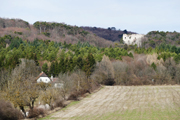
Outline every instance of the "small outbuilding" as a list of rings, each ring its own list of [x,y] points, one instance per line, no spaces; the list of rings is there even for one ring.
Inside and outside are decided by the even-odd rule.
[[[63,88],[63,85],[64,87],[63,81],[62,81],[58,78],[52,78],[51,76],[52,84],[55,88]]]

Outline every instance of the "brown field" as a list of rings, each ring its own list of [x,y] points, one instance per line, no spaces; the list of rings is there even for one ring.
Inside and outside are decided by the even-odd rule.
[[[43,119],[59,119],[59,120],[63,119],[67,120],[71,119],[80,120],[127,120],[153,120],[151,119],[160,120],[180,120],[180,86],[175,85],[177,86],[106,86],[96,93],[93,94],[85,98],[81,101],[79,102],[75,102],[71,103],[68,107],[61,110]]]

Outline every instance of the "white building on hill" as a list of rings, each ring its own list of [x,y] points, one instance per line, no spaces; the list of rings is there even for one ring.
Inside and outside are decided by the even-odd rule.
[[[144,37],[144,35],[142,34],[123,34],[123,38],[124,44],[131,45],[135,45],[136,43],[139,48],[141,46],[141,42]]]

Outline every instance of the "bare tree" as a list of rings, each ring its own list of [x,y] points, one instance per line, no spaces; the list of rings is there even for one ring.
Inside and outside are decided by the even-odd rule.
[[[176,75],[174,79],[175,79],[175,83],[178,84],[180,84],[180,67],[179,64],[176,68]]]
[[[30,60],[26,60],[24,61],[12,71],[12,73],[10,76],[10,80],[8,81],[7,88],[3,91],[6,93],[6,97],[5,98],[13,103],[15,107],[19,107],[23,112],[26,117],[26,115],[25,108],[23,107],[28,106],[31,108],[29,109],[33,109],[35,100],[38,98],[39,94],[38,87],[37,89],[36,82],[36,76],[34,76],[38,73],[38,69],[34,61]],[[30,67],[30,69],[27,68]]]
[[[58,75],[59,81],[62,85],[60,89],[60,93],[64,100],[66,100],[66,95],[69,93],[72,86],[72,84],[71,84],[73,80],[70,79],[69,74],[70,73],[63,73],[65,74],[61,73]]]
[[[123,85],[126,83],[124,83],[126,71],[128,66],[128,64],[124,62],[119,61],[115,61],[117,62],[112,63],[114,70],[114,75],[115,81],[117,85]]]
[[[75,72],[71,74],[70,79],[73,80],[73,81],[74,82],[69,84],[73,85],[71,91],[71,92],[75,90],[75,91],[80,92],[85,91],[89,91],[90,89],[90,84],[85,73],[86,72],[80,71],[82,70],[79,70],[75,71]]]
[[[9,70],[5,70],[1,69],[0,72],[0,90],[2,90],[6,88],[8,83],[8,81],[10,77],[9,78],[10,72]]]
[[[102,61],[99,63],[97,63],[96,68],[92,76],[91,77],[91,78],[101,84],[111,85],[114,84],[114,69],[112,64],[109,58],[110,57],[108,57],[104,55]]]
[[[155,84],[167,84],[168,81],[171,81],[171,77],[169,73],[167,72],[167,68],[163,66],[157,66],[157,68],[155,76],[154,75],[155,80]]]
[[[42,100],[44,104],[48,104],[51,108],[52,110],[54,106],[53,104],[56,100],[60,98],[60,96],[59,98],[60,93],[58,89],[47,89],[46,91],[42,92],[42,99],[40,100]]]

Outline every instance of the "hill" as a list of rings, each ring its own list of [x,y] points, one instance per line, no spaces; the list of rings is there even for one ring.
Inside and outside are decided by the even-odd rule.
[[[1,37],[5,35],[17,36],[23,39],[24,40],[30,41],[34,41],[35,39],[48,40],[58,42],[64,42],[73,44],[78,42],[79,41],[85,43],[83,42],[88,42],[92,45],[102,47],[113,45],[113,42],[109,41],[97,36],[92,33],[85,30],[79,27],[75,26],[68,25],[63,23],[47,22],[42,22],[38,21],[36,22],[32,25],[30,24],[26,21],[19,19],[6,19],[0,18],[0,35]]]
[[[146,48],[151,47],[155,48],[155,47],[160,45],[163,44],[168,44],[178,46],[180,45],[180,33],[176,32],[177,31],[172,32],[168,32],[167,30],[167,32],[161,31],[151,31],[145,35],[145,40],[144,38],[143,44]]]
[[[135,32],[133,32],[125,30],[121,31],[122,30],[116,30],[116,28],[115,27],[111,27],[110,29],[110,27],[106,29],[104,28],[90,27],[80,27],[87,31],[90,31],[94,33],[94,34],[107,40],[114,41],[112,42],[116,41],[120,41],[124,33],[125,34],[135,34]]]

